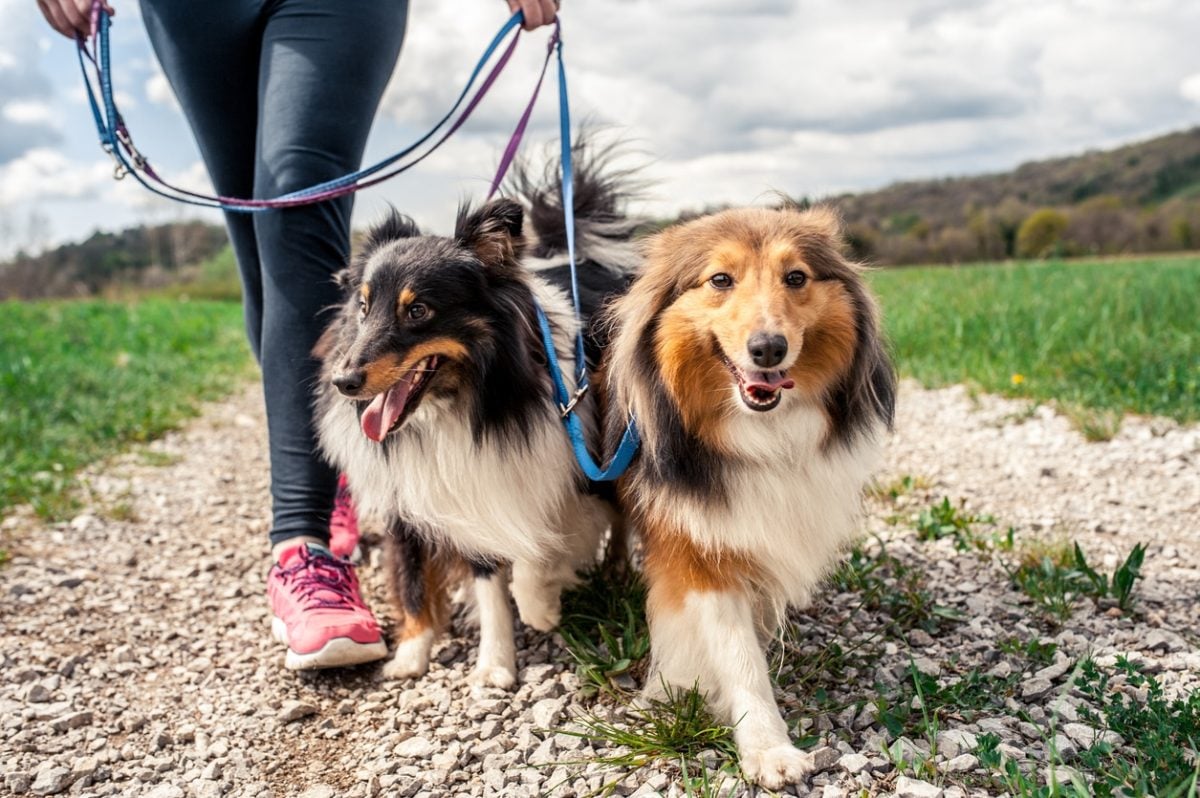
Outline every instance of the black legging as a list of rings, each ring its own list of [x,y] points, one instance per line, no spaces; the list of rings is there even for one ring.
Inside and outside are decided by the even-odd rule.
[[[227,196],[269,198],[358,170],[376,108],[399,55],[407,16],[407,0],[140,0],[151,42],[189,121],[216,191]],[[311,393],[318,366],[310,353],[340,295],[330,277],[349,256],[350,197],[310,206],[252,214],[226,213],[226,222],[242,277],[245,320],[251,346],[261,366],[268,423],[273,508],[272,544],[301,534],[325,539],[337,477],[316,451]]]

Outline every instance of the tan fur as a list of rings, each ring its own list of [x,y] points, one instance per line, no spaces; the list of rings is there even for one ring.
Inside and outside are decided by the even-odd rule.
[[[366,380],[362,391],[363,395],[370,396],[383,392],[399,381],[422,360],[434,354],[451,358],[466,358],[467,352],[462,343],[450,338],[440,338],[425,342],[411,349],[403,360],[390,353],[366,365]]]
[[[448,628],[450,613],[449,593],[468,576],[469,568],[461,556],[452,552],[438,552],[426,558],[423,564],[423,583],[424,599],[420,611],[415,614],[408,612],[402,593],[404,586],[396,576],[399,572],[395,559],[399,555],[394,544],[389,541],[385,549],[387,559],[387,571],[392,577],[389,581],[391,604],[398,627],[396,638],[397,644],[431,631],[436,638]]]
[[[405,287],[400,293],[398,297],[397,308],[397,315],[399,315],[403,308],[413,303],[417,297],[415,293],[410,287]]]
[[[694,591],[723,591],[742,590],[757,576],[757,569],[746,557],[731,552],[715,553],[701,549],[687,534],[658,525],[650,525],[642,529],[645,578],[650,588],[647,599],[647,612],[652,615],[678,610],[688,593]]]

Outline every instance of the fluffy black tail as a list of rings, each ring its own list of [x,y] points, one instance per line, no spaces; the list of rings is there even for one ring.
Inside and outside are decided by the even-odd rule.
[[[629,217],[625,210],[626,202],[637,194],[641,186],[633,169],[616,167],[617,145],[597,146],[582,135],[572,147],[574,182],[574,200],[576,252],[579,265],[599,266],[621,277],[629,275],[637,268],[638,258],[632,240],[645,221]],[[510,183],[511,190],[525,204],[534,236],[530,252],[534,262],[527,264],[536,271],[555,268],[567,252],[567,239],[561,189],[561,160],[556,156],[547,160],[538,174],[525,162],[516,164]]]

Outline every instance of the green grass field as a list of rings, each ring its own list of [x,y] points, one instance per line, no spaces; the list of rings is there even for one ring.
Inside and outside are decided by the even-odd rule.
[[[971,266],[897,269],[872,273],[870,281],[878,294],[899,369],[930,387],[966,382],[990,392],[1057,402],[1069,413],[1078,408],[1168,416],[1184,422],[1200,420],[1200,256],[1109,261],[1038,262]]]
[[[251,363],[242,328],[240,305],[226,302],[186,302],[152,299],[130,304],[93,301],[0,304],[0,512],[16,503],[31,502],[42,515],[55,516],[68,511],[75,469],[131,444],[151,439],[196,413],[201,401],[221,396],[250,374]]]

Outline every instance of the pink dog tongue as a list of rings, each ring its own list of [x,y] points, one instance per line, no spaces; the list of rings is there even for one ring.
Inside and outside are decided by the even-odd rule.
[[[773,371],[771,372],[752,372],[747,375],[747,387],[758,388],[772,392],[781,388],[790,390],[796,384],[781,371]]]
[[[413,371],[386,391],[376,396],[361,416],[361,425],[363,433],[371,440],[381,442],[404,410],[411,388],[411,381],[417,372]]]

